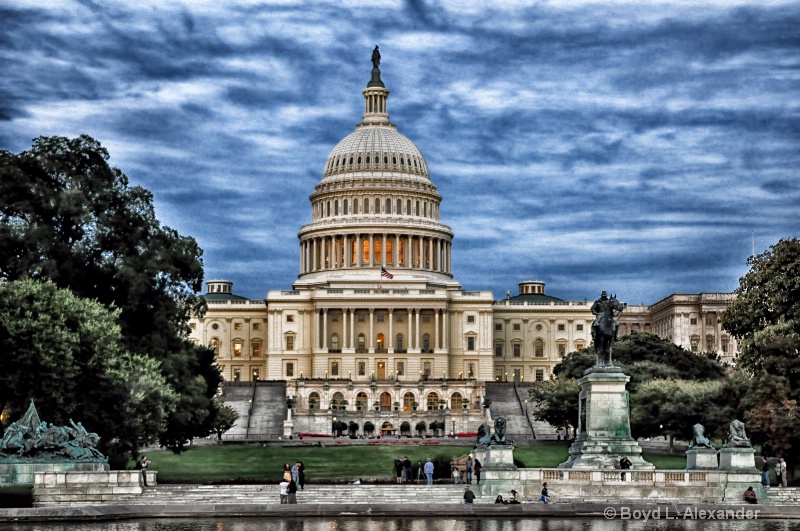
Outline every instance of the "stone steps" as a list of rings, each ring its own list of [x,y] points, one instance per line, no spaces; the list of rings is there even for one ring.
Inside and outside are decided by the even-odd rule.
[[[773,487],[766,489],[768,499],[770,504],[777,505],[796,505],[800,504],[800,487]]]

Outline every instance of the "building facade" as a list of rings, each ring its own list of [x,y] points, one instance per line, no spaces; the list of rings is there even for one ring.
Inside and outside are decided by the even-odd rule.
[[[235,295],[230,280],[207,281],[208,313],[190,322],[192,340],[213,347],[226,381],[286,380],[288,398],[294,403],[295,422],[314,410],[455,412],[472,424],[480,420],[486,381],[544,381],[567,352],[583,349],[591,343],[591,301],[566,301],[546,294],[544,281],[522,281],[517,295],[496,301],[490,291],[465,291],[452,275],[452,230],[439,219],[441,197],[428,172],[426,161],[420,150],[389,121],[388,95],[377,66],[365,90],[362,122],[333,149],[326,162],[321,180],[311,195],[311,222],[299,230],[298,279],[289,290],[270,290],[265,300],[251,300]],[[621,318],[620,334],[649,331],[697,351],[714,350],[725,356],[735,354],[735,345],[719,328],[719,314],[733,298],[730,294],[673,295],[651,306],[630,306]]]

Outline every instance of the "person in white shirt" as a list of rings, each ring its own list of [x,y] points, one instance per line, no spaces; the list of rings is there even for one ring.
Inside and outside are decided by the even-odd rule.
[[[288,504],[288,490],[289,482],[283,479],[279,485],[280,491],[280,504]]]

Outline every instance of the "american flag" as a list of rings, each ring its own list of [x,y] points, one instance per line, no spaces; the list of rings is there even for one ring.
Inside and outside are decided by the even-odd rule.
[[[382,267],[381,270],[381,277],[386,277],[384,278],[392,279],[393,277],[393,275],[389,273],[386,269]]]

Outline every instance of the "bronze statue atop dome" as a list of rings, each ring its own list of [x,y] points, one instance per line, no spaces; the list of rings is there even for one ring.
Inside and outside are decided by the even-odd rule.
[[[374,68],[378,68],[380,64],[381,56],[378,45],[376,45],[372,53],[372,57],[371,58],[373,65]]]

